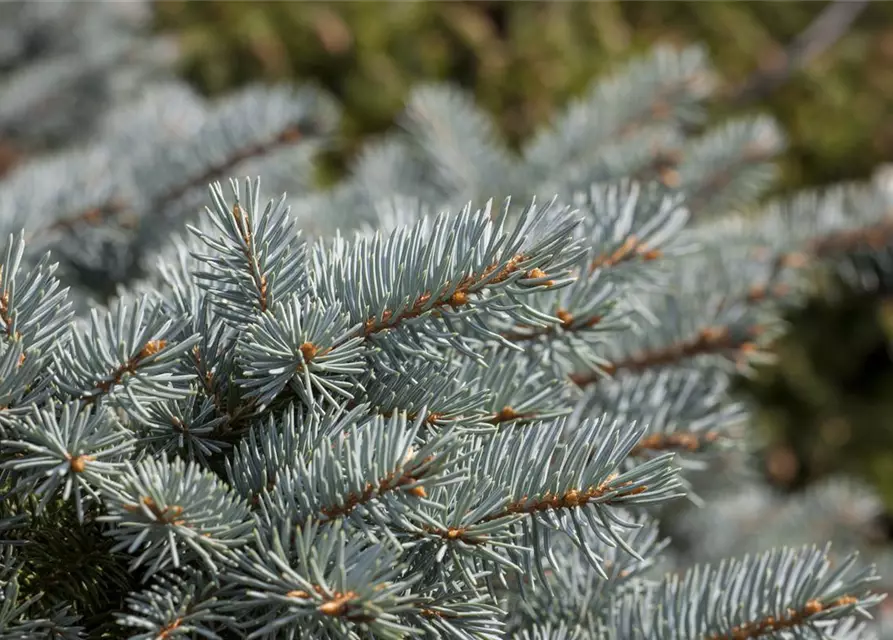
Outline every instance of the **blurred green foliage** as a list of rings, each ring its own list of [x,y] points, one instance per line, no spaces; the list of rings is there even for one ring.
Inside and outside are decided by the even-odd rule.
[[[756,70],[772,64],[782,50],[821,12],[827,2],[489,2],[233,2],[166,0],[155,3],[159,29],[178,32],[184,49],[183,73],[204,91],[212,95],[252,81],[290,78],[315,82],[332,92],[345,105],[346,113],[338,164],[352,155],[367,135],[385,130],[399,111],[410,88],[421,82],[448,80],[470,89],[511,140],[517,143],[606,71],[657,42],[700,42],[707,46],[728,92]],[[873,2],[842,39],[755,109],[772,113],[791,136],[791,149],[784,159],[783,188],[865,177],[878,162],[893,157],[893,3]],[[729,110],[719,101],[718,116]]]
[[[769,445],[765,460],[769,474],[777,483],[790,488],[801,488],[818,478],[841,472],[863,477],[876,485],[889,508],[893,511],[893,339],[893,301],[876,297],[843,293],[842,297],[815,297],[805,306],[790,312],[788,320],[792,329],[775,344],[776,364],[761,367],[756,378],[740,381],[742,389],[757,402],[760,412],[760,427]]]
[[[204,92],[215,95],[251,81],[289,79],[314,82],[336,95],[346,110],[341,140],[329,161],[330,177],[336,177],[367,137],[390,127],[412,85],[445,79],[470,89],[511,141],[516,144],[598,77],[657,42],[704,43],[724,83],[714,110],[717,118],[743,112],[728,100],[752,73],[771,67],[783,50],[825,7],[827,2],[388,2],[192,2],[172,0],[157,3],[158,28],[179,34],[184,50],[183,74]],[[777,452],[788,452],[789,470],[774,473],[780,482],[797,486],[831,471],[850,470],[878,481],[893,508],[893,367],[888,346],[893,340],[893,306],[874,299],[817,300],[790,318],[794,329],[778,344],[779,366],[767,367],[746,389],[760,401],[767,430]],[[893,2],[872,2],[840,40],[766,98],[746,109],[773,114],[790,137],[789,149],[782,159],[781,191],[867,177],[878,164],[893,161]]]

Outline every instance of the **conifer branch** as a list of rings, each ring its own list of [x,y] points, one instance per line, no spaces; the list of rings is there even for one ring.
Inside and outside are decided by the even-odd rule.
[[[500,333],[502,339],[511,343],[521,343],[538,341],[542,339],[556,338],[565,335],[571,335],[579,333],[584,333],[600,325],[606,317],[600,313],[583,313],[581,319],[569,309],[560,307],[553,313],[559,322],[543,326],[517,325],[511,330]]]
[[[5,332],[8,338],[15,341],[21,337],[21,333],[14,328],[13,319],[10,314],[9,301],[9,292],[4,288],[0,293],[0,319],[3,323]],[[3,266],[0,264],[0,281],[2,281],[3,270]]]
[[[423,498],[427,495],[424,486],[418,483],[426,478],[424,466],[435,459],[432,455],[414,465],[410,464],[408,469],[399,467],[378,480],[377,484],[373,483],[368,483],[361,494],[351,493],[347,495],[342,503],[321,507],[320,512],[325,518],[333,519],[347,515],[357,508],[383,496],[388,493],[402,490],[416,497]]]
[[[370,544],[355,534],[345,532],[342,519],[323,527],[312,521],[294,528],[286,517],[266,532],[256,531],[253,544],[234,556],[239,566],[227,575],[227,582],[247,591],[247,598],[226,599],[222,610],[250,612],[258,626],[255,637],[281,628],[283,621],[299,624],[306,632],[323,637],[333,630],[344,630],[358,624],[377,636],[397,630],[404,634],[408,629],[396,622],[395,614],[405,612],[414,595],[404,595],[413,582],[401,579],[404,568],[394,547],[380,542]]]
[[[742,170],[754,165],[770,162],[775,159],[778,154],[778,148],[773,145],[767,145],[754,142],[746,147],[727,164],[717,171],[708,171],[707,178],[698,177],[694,188],[687,198],[687,202],[695,216],[716,199],[716,195],[730,184]],[[681,185],[679,173],[667,172],[664,177],[664,184],[671,187],[677,187]]]
[[[304,141],[308,132],[299,125],[290,124],[267,141],[242,148],[233,150],[229,156],[217,163],[207,168],[202,174],[192,177],[161,196],[150,205],[150,210],[162,210],[183,196],[191,190],[220,181],[228,177],[239,164],[251,159],[264,157],[283,147],[291,146]]]
[[[203,262],[206,269],[194,271],[192,275],[214,305],[215,311],[236,327],[244,328],[258,312],[262,315],[278,303],[286,303],[291,298],[308,293],[309,286],[305,262],[306,248],[283,196],[277,201],[269,201],[265,207],[261,205],[259,180],[245,180],[245,194],[242,200],[238,183],[231,179],[230,186],[234,199],[232,206],[227,202],[220,183],[212,185],[211,194],[215,207],[207,209],[208,220],[222,236],[214,237],[210,230],[188,225],[190,231],[204,246],[206,253],[193,252],[193,257]]]
[[[595,257],[590,264],[590,273],[599,269],[613,267],[636,260],[640,260],[643,262],[649,262],[662,257],[662,252],[658,249],[652,249],[642,242],[634,235],[629,235],[621,246],[609,254],[602,254]]]
[[[427,498],[428,489],[453,481],[462,475],[446,466],[451,454],[459,444],[456,431],[448,427],[430,438],[418,450],[412,443],[424,421],[417,417],[408,429],[406,414],[395,415],[386,420],[375,414],[368,420],[368,405],[362,405],[351,411],[331,429],[329,445],[316,446],[306,462],[294,469],[287,466],[281,468],[275,478],[273,491],[261,496],[266,512],[295,520],[303,525],[313,522],[322,524],[348,517],[364,517],[367,506],[382,514],[392,510],[395,514],[401,511],[404,495],[410,501]],[[376,460],[357,460],[353,452],[356,448],[371,449],[382,452]],[[329,477],[327,489],[318,496],[310,495],[309,490],[317,477]],[[357,432],[358,423],[363,427]]]
[[[704,68],[693,68],[687,73],[658,84],[646,105],[636,107],[639,113],[634,117],[626,122],[617,132],[617,137],[621,139],[629,136],[644,127],[672,121],[676,115],[675,110],[677,103],[692,100],[693,96],[698,96],[711,82],[709,71]]]
[[[234,333],[215,316],[207,299],[201,298],[195,304],[197,310],[189,312],[193,317],[192,331],[201,336],[200,341],[186,352],[186,369],[192,372],[195,386],[199,396],[211,403],[215,416],[205,425],[212,427],[209,435],[229,441],[240,436],[247,430],[250,419],[259,414],[257,398],[245,396],[244,392],[234,393],[234,385],[231,379],[232,367],[236,359],[236,343]],[[163,416],[165,423],[174,417],[188,417],[181,411],[172,411]]]
[[[435,537],[447,544],[460,541],[473,546],[510,544],[515,523],[519,523],[526,529],[543,525],[549,528],[557,522],[571,523],[587,520],[605,535],[615,538],[619,535],[612,524],[621,522],[607,513],[614,507],[630,507],[673,495],[678,479],[670,461],[672,454],[657,457],[621,474],[617,470],[641,436],[641,429],[620,434],[616,424],[608,420],[589,420],[577,422],[578,417],[515,433],[502,431],[482,450],[481,483],[478,488],[467,488],[448,497],[440,495],[434,498],[448,502],[458,511],[443,519],[425,524],[416,535]],[[581,531],[568,531],[576,546],[584,545]],[[550,478],[547,486],[531,482],[531,478],[541,476]],[[558,445],[559,433],[568,433],[565,441],[569,448]],[[526,461],[531,447],[537,451],[537,455]],[[594,567],[600,562],[590,555]]]
[[[257,410],[256,401],[252,398],[248,398],[236,407],[234,411],[229,408],[228,403],[213,371],[206,367],[199,346],[195,345],[190,351],[191,359],[198,374],[196,377],[204,393],[213,403],[219,415],[223,417],[225,421],[220,428],[220,432],[231,431]]]
[[[620,606],[613,609],[614,624],[629,630],[634,638],[661,637],[661,632],[671,620],[678,626],[675,630],[687,637],[714,640],[725,638],[744,640],[767,637],[804,628],[815,629],[816,622],[830,623],[861,614],[865,607],[879,602],[884,597],[870,593],[868,586],[879,579],[873,567],[856,569],[856,554],[850,554],[831,563],[829,546],[823,548],[813,547],[781,548],[764,553],[727,560],[716,565],[689,569],[682,575],[668,575],[652,590],[642,593],[627,593],[622,598],[630,598],[631,609]],[[679,597],[692,589],[704,594],[701,598]],[[741,598],[739,594],[764,593],[760,598]]]
[[[576,489],[571,489],[560,495],[547,492],[537,499],[523,498],[506,506],[503,510],[487,515],[481,522],[488,522],[516,515],[524,514],[528,515],[541,512],[580,508],[595,502],[604,505],[619,503],[622,499],[640,494],[647,491],[648,487],[643,485],[638,486],[628,491],[623,491],[622,487],[632,485],[632,481],[618,486],[612,484],[618,475],[614,474],[598,486],[581,491]],[[614,493],[608,499],[604,496]]]
[[[50,264],[50,254],[45,254],[26,272],[22,270],[26,248],[23,231],[16,237],[10,235],[4,262],[0,266],[0,318],[4,326],[4,331],[11,342],[20,344],[23,350],[19,363],[20,367],[28,353],[40,351],[62,339],[67,330],[67,323],[72,314],[67,288],[62,288],[60,282],[54,275],[58,265]]]
[[[131,211],[130,207],[119,199],[112,199],[105,203],[88,208],[78,213],[56,219],[46,227],[46,231],[52,232],[65,231],[70,231],[81,225],[87,225],[97,227],[108,222],[116,216]]]
[[[449,306],[453,311],[473,303],[472,288],[478,290],[485,286],[497,285],[506,281],[509,277],[522,271],[520,265],[529,258],[521,253],[510,258],[506,264],[492,264],[478,274],[466,276],[457,282],[446,282],[439,292],[433,295],[428,292],[422,294],[407,308],[395,315],[392,310],[386,309],[378,316],[369,316],[363,324],[363,335],[367,337],[385,330],[394,328],[403,322],[430,312],[436,315],[438,310]],[[523,278],[541,280],[548,277],[541,269],[535,268],[523,273]],[[549,287],[553,284],[551,280],[546,280],[545,285]]]
[[[713,444],[718,440],[719,435],[713,432],[674,431],[669,433],[651,433],[642,437],[629,453],[630,457],[636,457],[670,451],[682,451],[692,453],[700,451]]]
[[[819,261],[832,259],[852,254],[859,251],[882,251],[893,243],[893,222],[886,219],[874,224],[858,228],[836,230],[808,240],[802,248],[778,253],[773,260],[770,273],[764,282],[752,285],[749,289],[746,298],[747,302],[756,303],[771,299],[786,299],[792,291],[788,284],[772,284],[785,270],[795,271],[803,269]]]
[[[784,139],[776,123],[765,116],[733,120],[710,131],[685,149],[685,160],[673,171],[666,173],[663,183],[674,188],[678,187],[687,194],[686,201],[694,217],[702,217],[712,214],[721,214],[730,209],[752,201],[763,193],[777,173],[772,160],[783,150]]]
[[[180,637],[187,633],[195,633],[210,638],[219,638],[220,627],[232,629],[237,626],[216,610],[220,587],[212,582],[205,582],[199,572],[190,569],[185,575],[167,574],[159,577],[144,591],[131,595],[127,600],[129,612],[117,614],[118,624],[141,629],[156,640]]]
[[[143,345],[141,349],[124,363],[112,371],[92,383],[91,388],[80,393],[79,398],[89,404],[93,404],[103,395],[107,394],[116,386],[122,384],[125,376],[135,374],[141,364],[147,361],[153,356],[162,351],[167,345],[167,340],[152,340]]]
[[[864,248],[876,250],[881,250],[893,243],[893,221],[885,220],[876,224],[859,228],[842,230],[825,235],[810,241],[808,248],[809,253],[818,258],[826,258]],[[794,265],[799,264],[795,254],[790,256],[790,263]]]
[[[319,604],[314,603],[318,612],[326,616],[341,617],[350,622],[358,623],[370,622],[374,620],[374,616],[364,613],[361,607],[357,607],[358,611],[353,608],[356,604],[360,604],[357,593],[352,591],[344,592],[335,591],[328,594],[320,585],[312,585],[312,590],[323,601]],[[305,590],[294,590],[287,593],[286,596],[301,601],[309,600],[311,596],[310,592]]]
[[[737,625],[727,632],[711,634],[704,640],[748,640],[768,636],[808,624],[808,619],[819,614],[828,609],[858,604],[859,599],[850,595],[842,595],[827,605],[816,599],[810,599],[800,610],[788,608],[783,615],[777,616],[770,615],[760,619]]]
[[[133,306],[121,302],[116,310],[107,312],[101,316],[94,310],[90,317],[89,331],[72,330],[72,347],[61,354],[54,376],[60,390],[88,404],[96,403],[101,398],[124,410],[138,420],[149,419],[148,407],[163,401],[188,397],[191,390],[180,385],[193,379],[193,375],[176,372],[170,367],[201,338],[197,335],[190,335],[184,332],[189,320],[184,316],[169,318],[162,304],[144,295],[137,299]],[[118,347],[113,351],[102,347],[105,340]]]
[[[672,344],[665,347],[640,353],[604,366],[601,371],[571,374],[570,380],[581,387],[595,383],[606,374],[612,376],[622,373],[639,374],[650,369],[676,365],[702,355],[720,355],[732,352],[750,353],[757,348],[751,339],[762,333],[763,329],[758,326],[752,326],[740,337],[728,327],[706,327],[700,330],[695,337]]]
[[[676,189],[679,185],[679,168],[683,160],[682,150],[675,148],[667,148],[659,147],[652,151],[648,164],[637,171],[632,176],[635,181],[642,183],[657,182],[670,189]]]
[[[170,566],[178,568],[186,564],[190,558],[200,560],[212,571],[227,549],[238,547],[247,541],[247,535],[254,527],[246,505],[210,471],[204,470],[194,463],[186,464],[180,457],[169,462],[165,453],[159,459],[145,458],[135,465],[128,463],[119,485],[105,487],[108,512],[97,520],[113,524],[112,534],[120,541],[114,550],[142,551],[130,565],[134,569],[149,563],[146,578]]]
[[[241,163],[252,159],[265,157],[281,148],[297,144],[305,139],[306,133],[299,125],[290,124],[266,142],[255,143],[242,148],[233,149],[227,157],[208,167],[202,173],[192,176],[159,195],[146,206],[146,210],[150,212],[163,211],[191,191],[226,178]],[[96,205],[78,213],[55,220],[47,227],[47,231],[65,231],[70,230],[81,224],[96,226],[107,223],[112,218],[132,210],[134,206],[116,198],[104,203]]]
[[[572,199],[585,215],[581,233],[592,244],[589,256],[583,256],[572,272],[577,279],[570,285],[558,292],[539,295],[539,309],[555,309],[547,320],[541,320],[536,324],[516,324],[500,329],[501,341],[526,347],[529,343],[544,357],[553,358],[549,353],[560,352],[563,359],[579,361],[580,354],[591,352],[594,344],[624,321],[619,314],[615,314],[621,287],[633,287],[647,279],[656,283],[662,278],[661,269],[663,259],[676,258],[690,249],[680,233],[689,215],[679,197],[653,184],[644,186],[630,181],[606,187],[592,187]]]
[[[387,237],[359,238],[352,244],[338,242],[336,256],[323,254],[320,246],[314,255],[320,295],[343,304],[353,322],[360,323],[359,337],[376,339],[376,344],[389,351],[395,348],[386,337],[392,329],[406,329],[398,335],[411,341],[423,355],[422,338],[427,336],[443,344],[444,340],[474,359],[481,357],[469,348],[469,339],[477,335],[491,339],[500,337],[479,319],[491,309],[499,308],[517,318],[540,322],[545,316],[522,299],[541,290],[566,286],[572,282],[568,268],[584,253],[581,244],[571,233],[579,222],[567,209],[555,211],[553,204],[537,209],[534,204],[507,230],[508,201],[498,217],[490,216],[490,202],[485,210],[473,211],[468,204],[457,217],[445,211],[431,222],[426,217],[410,227],[400,227]],[[472,333],[466,337],[455,331],[445,334],[442,328],[459,324]],[[420,322],[421,318],[435,318],[434,322]],[[395,283],[390,287],[381,286],[386,280]]]
[[[273,492],[283,471],[299,461],[307,459],[322,435],[337,432],[354,423],[365,410],[364,405],[343,414],[338,413],[321,415],[315,411],[303,416],[299,405],[291,403],[283,411],[267,412],[266,419],[255,421],[235,449],[233,455],[225,460],[226,475],[238,494],[247,500],[253,508],[261,506],[261,495]]]
[[[704,83],[706,76],[701,69],[687,77],[675,78],[671,81],[659,86],[645,107],[638,107],[639,113],[625,123],[616,131],[616,135],[604,142],[621,141],[629,137],[646,127],[668,123],[673,123],[675,103],[682,99],[689,98],[691,89]]]
[[[347,315],[336,305],[326,307],[318,302],[302,303],[298,296],[293,294],[288,304],[277,303],[276,308],[265,313],[245,331],[244,338],[237,347],[237,360],[243,372],[239,382],[243,384],[249,398],[256,398],[261,409],[278,397],[288,387],[306,404],[312,406],[320,396],[332,405],[337,404],[339,398],[350,398],[354,383],[350,376],[365,372],[361,339],[352,335],[356,328],[349,325]]]

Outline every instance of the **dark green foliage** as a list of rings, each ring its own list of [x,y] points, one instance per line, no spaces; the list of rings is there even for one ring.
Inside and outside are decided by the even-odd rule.
[[[110,638],[125,637],[111,614],[125,606],[124,599],[127,594],[140,588],[139,576],[129,570],[130,556],[122,552],[112,552],[116,540],[105,535],[108,527],[97,521],[98,512],[95,508],[88,511],[83,523],[79,523],[73,502],[59,499],[50,502],[41,514],[36,514],[37,499],[31,496],[18,500],[8,497],[0,501],[0,519],[27,514],[29,527],[0,532],[0,537],[13,542],[16,549],[16,560],[23,565],[19,577],[22,601],[43,593],[30,617],[50,616],[56,607],[73,604],[70,613],[81,616],[80,624],[86,628],[91,638]]]

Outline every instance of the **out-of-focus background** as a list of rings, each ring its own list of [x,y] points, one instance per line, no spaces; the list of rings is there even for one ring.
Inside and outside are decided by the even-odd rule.
[[[869,2],[837,38],[805,38],[830,2],[487,2],[233,2],[173,0],[151,4],[155,31],[171,36],[180,48],[179,72],[205,95],[220,95],[251,82],[288,79],[319,84],[343,104],[345,116],[337,146],[327,155],[321,180],[336,180],[363,142],[391,127],[411,87],[430,81],[450,81],[471,90],[513,143],[521,141],[604,72],[661,42],[705,45],[722,81],[721,99],[712,104],[715,117],[765,111],[776,118],[789,138],[774,193],[868,177],[878,165],[893,161],[893,2]],[[766,470],[780,487],[799,487],[836,471],[850,471],[874,483],[893,512],[893,300],[844,296],[817,298],[790,318],[790,329],[777,346],[778,364],[763,367],[755,380],[741,382],[741,392],[760,401],[760,424],[770,444],[765,457]],[[784,66],[787,51],[808,39],[807,62],[774,85],[764,81]],[[0,173],[27,158],[29,150],[0,138]],[[756,80],[757,91],[743,90]]]
[[[726,86],[730,104],[716,106],[738,113],[755,110],[772,112],[792,139],[779,189],[864,177],[881,161],[893,156],[893,4],[870,2],[840,39],[777,89],[748,102],[734,99],[739,86],[757,72],[777,66],[783,53],[826,7],[828,2],[533,2],[195,2],[176,0],[155,3],[159,28],[176,32],[184,46],[183,73],[207,94],[223,93],[254,80],[291,78],[313,80],[337,96],[347,109],[342,154],[349,156],[366,136],[385,130],[402,107],[409,88],[421,82],[447,80],[472,90],[480,103],[496,116],[504,133],[517,142],[548,121],[552,113],[618,63],[660,42],[705,44]]]

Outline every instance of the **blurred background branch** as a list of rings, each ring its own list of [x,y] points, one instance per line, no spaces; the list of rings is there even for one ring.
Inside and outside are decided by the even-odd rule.
[[[836,0],[825,8],[805,30],[783,51],[772,59],[768,65],[754,73],[733,95],[731,102],[737,106],[742,106],[763,98],[790,78],[792,74],[806,66],[815,58],[831,46],[848,31],[853,22],[868,4],[870,0]]]

